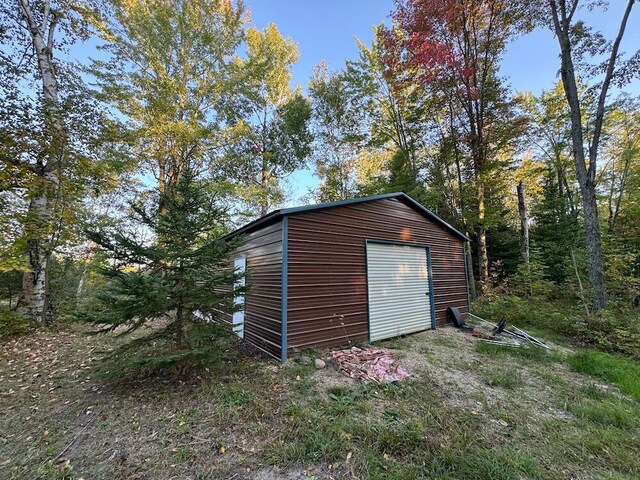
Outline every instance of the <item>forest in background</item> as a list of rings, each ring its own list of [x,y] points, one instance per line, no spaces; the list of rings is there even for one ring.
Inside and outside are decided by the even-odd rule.
[[[319,187],[308,194],[308,202],[330,201],[402,190],[471,238],[468,251],[471,293],[478,308],[573,336],[608,350],[640,356],[640,101],[624,93],[626,84],[637,81],[640,53],[621,48],[635,1],[627,0],[615,38],[607,39],[580,20],[582,9],[603,7],[599,1],[409,0],[397,2],[390,20],[377,26],[372,44],[358,43],[359,56],[341,66],[317,65],[305,89],[291,85],[292,69],[300,55],[295,39],[283,37],[274,23],[261,30],[251,27],[243,4],[224,0],[100,1],[95,2],[16,0],[0,6],[0,92],[0,331],[3,335],[80,318],[111,330],[121,327],[133,330],[168,314],[172,319],[162,333],[173,339],[172,360],[203,349],[209,334],[196,311],[212,317],[223,307],[233,309],[232,294],[216,287],[233,283],[238,276],[223,269],[230,246],[218,240],[221,235],[284,204],[286,177],[311,166],[319,180]],[[552,90],[540,92],[515,92],[500,72],[500,61],[510,41],[537,28],[550,28],[558,41],[558,50],[545,53],[558,59],[559,80]],[[68,54],[71,44],[98,39],[105,57],[84,67]]]

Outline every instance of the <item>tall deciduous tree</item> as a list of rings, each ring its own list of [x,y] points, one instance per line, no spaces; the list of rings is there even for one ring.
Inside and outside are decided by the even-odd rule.
[[[24,0],[18,0],[20,14],[30,37],[33,50],[37,59],[38,72],[42,83],[42,102],[44,110],[45,129],[50,132],[50,145],[38,173],[42,180],[40,191],[30,199],[28,216],[51,227],[52,217],[52,202],[60,188],[60,179],[58,173],[66,161],[64,153],[67,132],[62,120],[60,109],[59,81],[54,63],[54,41],[56,37],[56,28],[60,21],[61,13],[47,1],[41,11],[35,3]],[[27,241],[30,270],[24,274],[22,291],[18,308],[29,317],[38,318],[44,323],[47,314],[48,270],[51,251],[47,237],[37,235]]]
[[[102,48],[109,53],[108,60],[94,61],[91,71],[96,77],[102,98],[113,106],[128,119],[136,158],[155,178],[162,193],[168,195],[179,180],[185,165],[213,155],[223,145],[225,108],[229,105],[237,79],[233,74],[232,59],[243,39],[245,18],[242,4],[235,6],[228,0],[160,0],[153,2],[108,0],[101,16],[94,19],[96,31],[106,43]]]
[[[77,220],[78,207],[86,187],[108,176],[109,160],[97,165],[97,150],[105,147],[101,133],[110,123],[91,98],[78,76],[75,66],[58,58],[65,46],[87,38],[88,32],[85,23],[74,2],[47,0],[42,1],[16,0],[0,6],[0,30],[4,46],[0,55],[3,101],[0,107],[0,127],[2,131],[0,147],[0,180],[7,209],[2,212],[3,224],[11,226],[0,248],[15,261],[4,263],[5,267],[24,270],[21,295],[17,307],[18,312],[42,323],[47,322],[49,309],[49,269],[54,249],[67,239],[69,224]],[[17,261],[17,251],[27,252],[27,262]]]
[[[299,58],[298,47],[292,39],[283,37],[274,24],[270,24],[262,31],[252,28],[247,31],[246,40],[247,55],[246,59],[236,58],[235,65],[241,76],[241,83],[236,86],[239,95],[229,118],[234,125],[232,138],[227,145],[225,156],[227,164],[226,174],[237,181],[239,194],[250,207],[256,208],[260,215],[266,214],[273,205],[282,202],[283,196],[280,180],[303,166],[310,152],[311,138],[309,128],[311,109],[309,100],[302,95],[299,89],[295,90],[291,88],[292,67]]]
[[[397,65],[388,61],[389,67],[409,70],[415,79],[431,88],[435,85],[450,97],[454,106],[452,113],[458,119],[473,165],[476,200],[476,217],[475,226],[477,242],[480,288],[488,281],[489,267],[487,244],[487,178],[490,162],[495,159],[495,152],[506,140],[508,131],[505,127],[512,117],[508,95],[499,76],[499,61],[509,39],[513,37],[519,29],[525,27],[520,2],[505,2],[501,0],[407,0],[398,2],[394,16],[395,26],[388,30],[387,38],[397,37],[394,30],[401,29],[402,48],[398,57],[404,60]]]
[[[611,42],[606,41],[600,33],[594,32],[575,16],[580,7],[589,4],[596,6],[603,2],[589,2],[581,0],[548,0],[546,12],[550,18],[551,27],[559,43],[561,63],[560,73],[570,113],[572,146],[577,178],[580,188],[586,230],[587,260],[590,284],[593,291],[593,309],[597,311],[607,307],[607,295],[604,280],[604,268],[596,192],[596,178],[597,162],[605,113],[605,106],[610,85],[613,81],[626,82],[636,70],[640,57],[638,52],[628,60],[621,63],[619,52],[621,43],[633,5],[635,0],[627,0],[615,39]],[[594,92],[596,99],[594,116],[585,116],[590,107],[579,95],[578,69],[588,62],[588,56],[595,57],[604,55],[608,58],[600,65],[590,65],[583,69],[585,74],[599,75],[599,80]]]
[[[398,62],[398,42],[386,41],[388,36],[383,26],[376,26],[374,30],[374,39],[370,47],[358,41],[359,56],[357,60],[346,61],[345,78],[348,93],[358,107],[365,115],[364,119],[367,132],[367,148],[380,150],[379,155],[384,152],[389,160],[386,165],[387,181],[387,189],[394,191],[402,190],[419,198],[423,189],[420,176],[422,160],[420,154],[425,145],[424,137],[432,122],[432,116],[426,113],[431,101],[417,85],[411,75],[404,75],[399,69],[390,69],[387,62]]]
[[[357,173],[358,152],[363,143],[362,129],[364,121],[364,112],[354,105],[342,72],[330,74],[326,63],[321,63],[314,70],[309,86],[309,93],[312,101],[313,111],[314,158],[316,174],[321,180],[316,196],[319,201],[334,201],[346,199],[357,195],[356,177]]]

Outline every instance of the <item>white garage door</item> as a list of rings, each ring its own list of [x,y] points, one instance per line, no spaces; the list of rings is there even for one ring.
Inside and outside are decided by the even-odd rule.
[[[431,327],[431,315],[427,256],[425,247],[419,247],[367,242],[367,263],[370,341],[379,340],[424,330]]]

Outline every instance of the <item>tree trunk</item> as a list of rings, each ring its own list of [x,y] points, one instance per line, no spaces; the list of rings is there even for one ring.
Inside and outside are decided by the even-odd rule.
[[[464,197],[462,173],[460,158],[460,153],[457,140],[457,133],[453,125],[453,109],[450,101],[449,103],[450,121],[449,125],[453,144],[458,186],[458,191],[460,198],[460,207],[462,223],[465,227],[465,233],[470,238],[469,232],[466,228],[467,227],[466,212],[466,203]],[[467,272],[467,279],[469,287],[469,293],[472,300],[477,299],[477,294],[473,266],[473,257],[470,242],[466,242],[464,246],[464,254],[466,258]]]
[[[186,348],[184,329],[183,318],[183,307],[181,301],[179,301],[176,311],[175,330],[176,349],[181,350]]]
[[[23,273],[22,287],[22,291],[16,306],[16,312],[25,317],[44,325],[48,322],[49,304],[48,300],[49,268],[50,255],[47,252],[47,247],[45,243],[42,239],[32,239],[27,242],[27,248],[29,259],[30,271]]]
[[[600,89],[591,136],[591,143],[588,154],[589,165],[586,161],[581,105],[577,82],[572,49],[573,28],[572,19],[576,9],[567,10],[565,3],[557,0],[550,0],[549,4],[551,11],[554,31],[559,43],[561,54],[561,77],[570,112],[571,122],[572,144],[577,177],[581,192],[585,222],[587,253],[587,260],[589,279],[593,293],[593,310],[598,311],[607,308],[607,296],[604,280],[603,259],[596,196],[596,171],[598,148],[603,124],[606,98],[613,75],[620,45],[634,1],[627,0],[627,5],[615,39],[613,43]]]
[[[611,189],[609,199],[609,213],[608,224],[610,233],[614,233],[616,228],[617,219],[619,215],[623,196],[626,189],[626,185],[629,173],[632,156],[631,152],[624,152],[622,156],[624,157],[624,165],[617,191],[617,197],[614,203],[613,199],[615,184],[615,160],[612,161],[612,174]]]
[[[521,260],[528,265],[530,259],[529,236],[529,223],[527,207],[525,193],[523,183],[521,180],[517,186],[518,203],[518,207],[520,222],[520,248]]]
[[[469,242],[465,242],[464,247],[464,255],[466,256],[467,272],[467,277],[469,288],[469,293],[472,300],[477,299],[477,294],[476,290],[474,274],[473,269],[473,262],[472,251],[471,246]],[[468,231],[465,235],[469,236]]]
[[[80,301],[84,295],[89,273],[89,265],[93,256],[92,246],[91,242],[87,242],[87,246],[85,255],[81,262],[82,270],[76,291],[76,302]]]
[[[261,172],[261,186],[260,211],[260,215],[263,216],[269,214],[269,201],[268,197],[269,179],[269,173],[267,168],[264,165]]]
[[[49,306],[48,296],[49,282],[49,264],[52,251],[51,241],[55,234],[48,238],[47,234],[54,228],[53,224],[51,199],[55,198],[60,187],[58,173],[63,166],[64,154],[64,146],[66,142],[65,128],[60,117],[59,88],[53,61],[53,42],[57,19],[56,14],[52,12],[48,1],[44,3],[44,17],[40,24],[34,16],[28,0],[18,0],[20,11],[29,31],[42,83],[42,92],[44,103],[44,119],[52,134],[50,145],[46,145],[46,163],[39,165],[37,173],[41,180],[39,190],[30,202],[27,216],[30,220],[28,225],[34,236],[27,243],[27,252],[30,270],[23,274],[23,290],[16,306],[18,313],[43,324],[47,322]]]
[[[478,225],[477,229],[478,245],[478,254],[479,282],[478,289],[480,293],[484,292],[489,279],[488,270],[488,256],[487,249],[486,230],[484,225],[485,217],[485,209],[484,186],[482,181],[479,177],[476,181],[476,190],[478,201]]]
[[[592,306],[594,311],[598,311],[607,308],[607,296],[604,281],[604,271],[601,242],[601,237],[598,216],[597,202],[595,191],[595,185],[585,188],[581,188],[586,231],[587,260],[588,274],[590,284],[593,290],[593,299]]]

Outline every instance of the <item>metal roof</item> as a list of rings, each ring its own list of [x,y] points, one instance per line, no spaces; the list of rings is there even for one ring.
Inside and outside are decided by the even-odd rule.
[[[322,203],[288,208],[278,209],[239,228],[222,237],[223,240],[230,239],[238,235],[251,232],[275,222],[286,215],[302,213],[361,203],[394,198],[401,201],[433,221],[440,224],[462,240],[467,241],[471,240],[467,236],[449,224],[403,192],[396,192],[392,193],[364,197],[355,198],[339,201]]]

